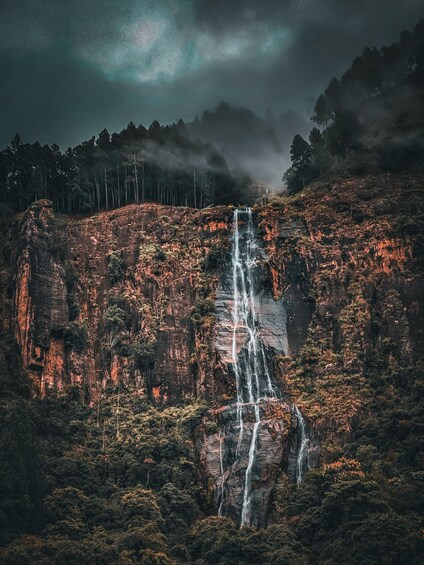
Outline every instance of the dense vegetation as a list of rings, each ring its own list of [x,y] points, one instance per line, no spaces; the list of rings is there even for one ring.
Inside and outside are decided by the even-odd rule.
[[[333,78],[325,91],[317,100],[312,118],[317,126],[311,130],[308,141],[298,134],[294,137],[290,152],[292,165],[283,176],[290,193],[299,191],[312,181],[334,172],[344,172],[360,174],[376,170],[401,170],[422,167],[424,155],[424,21],[422,19],[412,32],[403,32],[398,43],[379,49],[366,49],[361,56],[356,58],[351,66],[340,79]]]
[[[418,564],[422,545],[419,515],[424,493],[421,467],[423,410],[418,401],[422,392],[418,372],[408,370],[408,375],[398,375],[395,395],[380,384],[389,376],[380,373],[372,378],[375,388],[374,414],[364,419],[342,458],[318,471],[310,472],[301,486],[287,485],[275,504],[277,523],[266,530],[238,529],[228,518],[204,517],[206,493],[200,490],[191,436],[206,406],[196,404],[160,410],[128,391],[110,388],[101,405],[90,408],[76,400],[78,391],[69,390],[63,397],[29,401],[16,391],[16,383],[2,396],[1,459],[1,538],[0,561],[5,564],[64,563],[141,563],[256,564],[355,563]]]
[[[0,152],[0,201],[16,212],[25,210],[36,199],[47,198],[53,201],[55,210],[64,213],[85,213],[116,208],[129,203],[152,201],[166,204],[199,207],[226,202],[249,200],[248,179],[231,177],[224,159],[213,146],[189,139],[184,122],[162,127],[156,120],[149,128],[131,123],[119,133],[110,133],[106,130],[75,147],[62,152],[57,145],[48,146],[38,143],[24,143],[18,133],[12,140],[10,146]]]

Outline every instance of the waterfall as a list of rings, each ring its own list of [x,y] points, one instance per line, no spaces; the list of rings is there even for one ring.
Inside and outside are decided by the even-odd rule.
[[[258,259],[258,255],[251,209],[234,210],[234,233],[232,266],[233,270],[233,290],[234,294],[232,355],[234,372],[236,378],[237,400],[237,414],[239,433],[237,452],[238,456],[244,432],[244,420],[243,409],[247,410],[249,406],[253,407],[254,423],[251,435],[247,467],[245,472],[241,526],[250,525],[251,515],[252,471],[255,461],[259,431],[261,421],[259,403],[261,399],[275,397],[263,342],[259,338],[255,299],[255,282],[254,271]],[[242,214],[247,216],[247,226],[244,234],[240,235],[239,218]]]
[[[248,464],[246,470],[244,487],[243,502],[241,518],[241,526],[248,525],[250,524],[251,506],[251,482],[252,468],[255,456],[256,451],[256,447],[258,432],[261,421],[258,419],[255,423],[253,428],[252,437],[250,445],[249,452]]]
[[[298,445],[296,465],[296,480],[297,484],[300,484],[307,469],[309,469],[309,455],[310,439],[306,431],[306,423],[300,411],[296,405],[293,405],[293,410],[295,414],[297,419],[298,431]]]
[[[234,210],[234,236],[232,266],[233,274],[233,328],[232,351],[233,366],[236,379],[239,425],[242,430],[242,404],[247,403],[256,404],[262,398],[271,398],[276,396],[273,388],[264,346],[258,335],[258,327],[255,298],[255,280],[254,271],[257,265],[259,257],[251,208]],[[239,222],[240,214],[247,214],[247,224],[245,236],[240,235]]]
[[[223,443],[225,439],[225,435],[223,436],[220,430],[219,435],[219,455],[220,475],[221,479],[220,496],[220,502],[218,512],[218,516],[222,516],[223,507],[224,501],[224,493],[225,481],[223,461]]]
[[[236,467],[243,469],[243,458],[247,459],[242,486],[242,504],[240,522],[241,527],[251,525],[254,510],[252,496],[254,490],[252,483],[257,456],[261,448],[261,403],[271,399],[278,401],[278,395],[274,387],[266,349],[259,332],[256,297],[260,289],[255,288],[257,276],[256,270],[260,268],[260,260],[263,256],[263,251],[257,243],[256,233],[250,208],[243,208],[234,210],[233,223],[232,275],[233,290],[232,313],[232,342],[231,346],[232,366],[236,383],[237,402],[236,407],[236,421],[238,436],[236,449],[232,448],[232,468],[224,469],[223,449],[225,445],[225,434],[219,433],[220,492],[218,514],[223,515],[227,496],[226,481]],[[308,466],[308,451],[310,444],[305,421],[297,407],[293,405],[292,410],[298,421],[298,439],[296,479],[299,484]],[[240,218],[244,220],[240,226]]]

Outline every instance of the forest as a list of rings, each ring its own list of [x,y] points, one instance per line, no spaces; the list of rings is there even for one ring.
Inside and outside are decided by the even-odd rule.
[[[56,211],[69,214],[81,214],[117,208],[130,203],[154,202],[200,208],[208,205],[249,200],[254,194],[249,194],[249,178],[231,176],[224,158],[213,146],[188,138],[186,125],[180,120],[177,124],[162,126],[155,120],[148,129],[141,125],[137,126],[131,122],[119,133],[110,133],[105,129],[96,136],[62,153],[57,145],[42,145],[38,142],[25,144],[18,133],[8,147],[0,153],[0,201],[15,212],[23,211],[34,201],[43,198],[52,200]]]
[[[290,150],[292,164],[283,177],[290,193],[295,193],[313,181],[334,174],[349,174],[360,175],[381,170],[395,171],[421,168],[424,157],[424,106],[422,102],[424,97],[424,20],[420,20],[412,32],[404,31],[398,42],[386,47],[367,49],[353,61],[352,65],[343,75],[340,80],[333,78],[323,94],[318,97],[311,120],[317,125],[311,130],[307,141],[299,133],[294,137]]]

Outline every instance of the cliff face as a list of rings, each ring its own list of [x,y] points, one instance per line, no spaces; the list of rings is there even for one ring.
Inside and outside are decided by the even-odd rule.
[[[234,459],[237,443],[237,415],[232,343],[234,292],[231,281],[233,211],[226,207],[197,210],[148,204],[132,206],[86,218],[55,218],[48,200],[33,204],[21,219],[14,266],[13,329],[21,349],[23,363],[36,395],[76,390],[82,400],[95,405],[103,397],[108,381],[159,406],[181,404],[195,398],[205,401],[209,407],[193,439],[204,483],[205,501],[211,512],[218,512],[224,474],[227,492],[226,515],[239,516],[254,419],[248,406],[245,410],[246,433],[239,447],[241,457]],[[375,355],[383,356],[394,367],[410,362],[422,349],[422,279],[416,264],[423,252],[412,227],[405,224],[398,207],[405,207],[405,190],[412,204],[423,179],[370,177],[339,182],[255,208],[253,218],[261,251],[257,304],[259,329],[279,395],[260,404],[259,449],[252,476],[259,511],[252,523],[265,525],[271,500],[288,479],[295,480],[296,455],[299,450],[299,422],[290,406],[295,400],[316,440],[311,447],[310,467],[317,464],[320,443],[322,460],[329,460],[351,434],[368,405],[367,367]]]
[[[94,401],[106,379],[135,386],[157,402],[174,402],[190,395],[209,397],[208,388],[213,389],[213,382],[200,378],[204,367],[196,367],[196,334],[192,318],[197,296],[213,290],[213,277],[203,283],[199,263],[220,237],[228,211],[224,209],[200,212],[183,208],[170,208],[156,205],[130,206],[120,210],[80,220],[54,220],[49,201],[40,201],[28,210],[21,222],[16,266],[14,303],[16,336],[21,346],[24,365],[34,381],[34,392],[43,395],[50,389],[59,391],[69,385],[83,386],[89,400]]]
[[[378,359],[388,363],[394,372],[416,361],[423,344],[422,311],[423,306],[422,263],[422,239],[417,236],[420,227],[414,221],[423,179],[414,177],[393,178],[388,175],[330,183],[292,198],[258,210],[259,225],[263,232],[274,278],[276,296],[282,291],[289,321],[288,335],[293,337],[291,359],[282,359],[285,378],[300,408],[304,410],[322,440],[324,461],[332,453],[334,446],[347,439],[369,403],[367,373]],[[297,333],[290,330],[290,323],[297,324]]]
[[[64,350],[63,333],[68,323],[69,317],[64,271],[64,266],[54,256],[50,227],[53,217],[53,211],[50,201],[41,201],[28,209],[19,227],[19,248],[17,254],[16,267],[14,309],[14,320],[15,334],[22,351],[22,361],[35,390],[45,391],[47,387],[63,379],[65,354]]]

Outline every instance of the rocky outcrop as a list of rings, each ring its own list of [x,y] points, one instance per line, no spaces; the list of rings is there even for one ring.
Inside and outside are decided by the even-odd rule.
[[[285,307],[282,298],[275,300],[269,292],[263,291],[255,296],[257,304],[259,330],[263,342],[266,348],[272,350],[274,355],[284,355],[288,353],[288,338],[286,330],[287,319]],[[222,361],[228,364],[232,362],[232,350],[233,328],[232,316],[233,308],[233,286],[229,276],[230,272],[226,271],[217,287],[215,304],[216,312],[216,348]]]
[[[286,322],[288,346],[286,352],[291,355],[296,355],[305,340],[308,327],[311,320],[315,305],[312,299],[312,286],[308,271],[307,259],[299,254],[285,258],[286,260],[275,268],[271,262],[270,269],[272,274],[274,297],[281,297],[286,313]],[[287,218],[282,214],[278,223],[277,233],[273,233],[264,229],[263,234],[265,245],[273,250],[284,248],[288,241],[297,240],[308,237],[308,231],[305,222],[300,219]]]
[[[200,211],[154,205],[133,206],[81,220],[70,219],[55,227],[51,201],[39,201],[30,208],[21,221],[14,279],[14,318],[15,334],[21,346],[24,365],[34,384],[34,391],[41,394],[71,386],[84,387],[93,402],[107,379],[135,385],[157,402],[174,402],[185,397],[201,394],[196,363],[196,336],[192,316],[198,294],[203,293],[200,264],[210,248],[218,240],[225,224],[226,210]],[[75,347],[71,337],[66,341],[66,331],[70,324],[86,333],[86,344],[82,347]],[[59,237],[62,248],[55,254]]]
[[[32,382],[35,391],[43,392],[54,383],[64,378],[64,351],[63,332],[68,323],[68,313],[67,294],[63,266],[54,254],[52,227],[53,210],[51,201],[40,201],[30,207],[23,217],[18,235],[19,249],[17,254],[16,267],[14,307],[15,335],[21,347],[23,366]]]
[[[208,412],[200,426],[197,447],[201,467],[210,506],[209,511],[229,516],[239,524],[243,503],[246,470],[255,419],[252,406],[246,405],[242,408],[243,412],[244,426],[241,434],[238,425],[237,405],[232,404]],[[275,487],[276,480],[283,469],[287,470],[289,465],[294,465],[295,457],[294,449],[292,455],[293,461],[289,461],[292,432],[292,422],[289,404],[274,399],[260,402],[261,422],[258,430],[257,451],[252,470],[252,510],[251,525],[257,527],[266,527],[269,510],[270,498]]]

